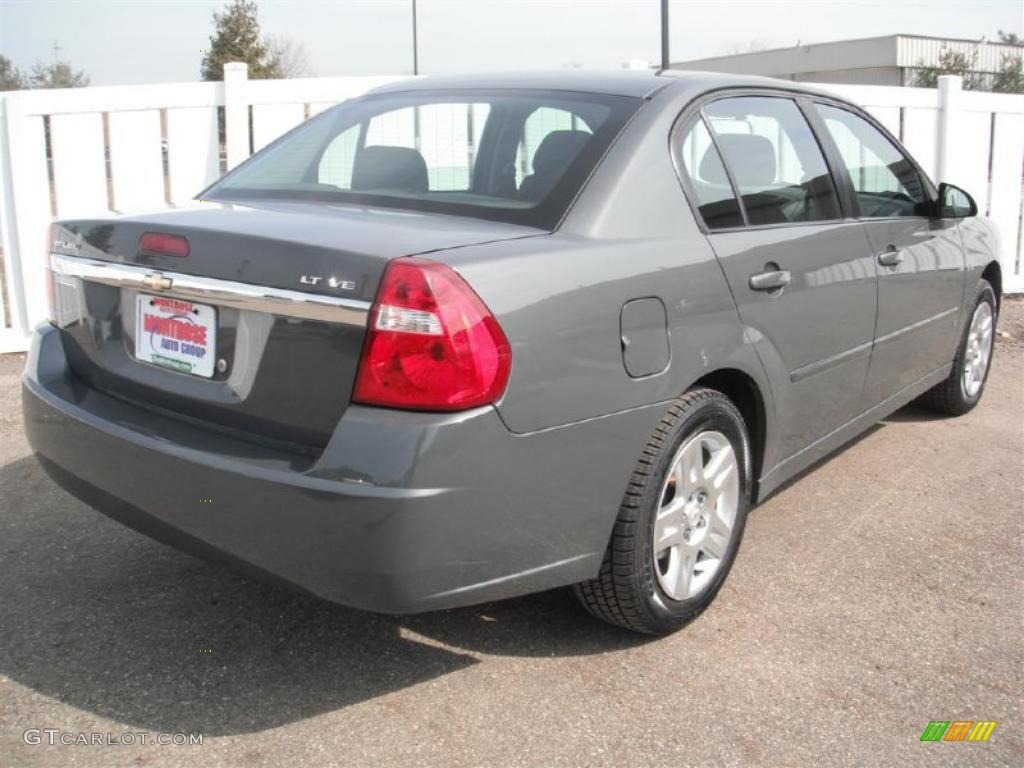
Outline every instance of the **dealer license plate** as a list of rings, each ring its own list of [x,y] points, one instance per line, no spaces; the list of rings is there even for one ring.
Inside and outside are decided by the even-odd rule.
[[[217,316],[215,307],[170,297],[141,294],[137,294],[135,355],[137,359],[181,372],[208,378],[214,375],[217,325]]]

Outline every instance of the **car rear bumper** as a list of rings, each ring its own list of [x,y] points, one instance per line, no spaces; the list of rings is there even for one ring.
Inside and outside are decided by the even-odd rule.
[[[48,325],[36,331],[23,382],[24,420],[29,442],[49,475],[74,495],[109,516],[180,549],[225,560],[337,602],[374,611],[404,613],[464,605],[536,591],[589,578],[597,573],[623,491],[637,455],[664,408],[655,406],[529,435],[511,434],[491,407],[452,415],[424,414],[351,406],[340,421],[325,451],[315,460],[211,430],[99,392],[77,379],[67,364],[59,331]]]

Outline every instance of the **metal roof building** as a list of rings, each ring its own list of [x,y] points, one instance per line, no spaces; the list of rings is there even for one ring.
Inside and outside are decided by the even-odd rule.
[[[912,85],[919,69],[936,66],[943,50],[947,49],[971,56],[977,51],[976,71],[993,76],[1000,68],[1005,54],[1024,55],[1024,48],[1006,44],[899,34],[887,36],[813,44],[672,63],[674,69],[695,70],[760,75],[809,82],[874,85]]]

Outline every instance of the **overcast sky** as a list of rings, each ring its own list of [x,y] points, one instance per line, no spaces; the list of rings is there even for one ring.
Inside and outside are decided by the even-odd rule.
[[[425,74],[490,69],[556,68],[566,66],[617,67],[628,59],[659,60],[659,0],[418,0],[420,68]],[[224,5],[223,0],[0,0],[0,51],[24,70],[37,60],[52,61],[54,39],[60,46],[59,56],[88,71],[94,85],[197,80],[202,49],[208,47],[212,12]],[[715,1],[671,0],[671,51],[676,61],[722,54],[756,40],[771,47],[899,33],[972,38],[996,35],[996,29],[1024,33],[1024,0],[719,0]],[[315,75],[411,73],[411,0],[260,0],[260,21],[265,33],[287,35],[306,45]]]

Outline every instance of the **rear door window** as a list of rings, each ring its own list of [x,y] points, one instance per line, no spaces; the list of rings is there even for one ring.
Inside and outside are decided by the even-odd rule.
[[[767,225],[834,220],[841,217],[835,186],[823,154],[804,116],[793,100],[782,97],[745,96],[719,99],[705,105],[704,111],[741,200],[749,225]]]
[[[912,162],[880,131],[868,121],[848,110],[818,103],[817,108],[848,172],[863,218],[886,218],[927,215],[927,196],[920,176]]]

